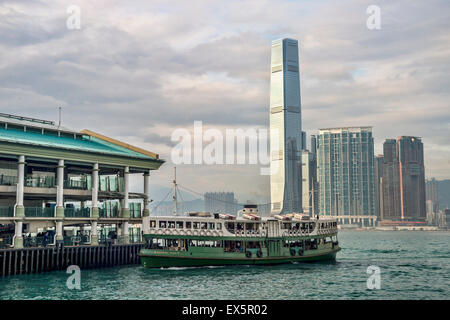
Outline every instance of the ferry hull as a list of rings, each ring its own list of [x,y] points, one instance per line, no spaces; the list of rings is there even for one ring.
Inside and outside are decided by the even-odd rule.
[[[283,256],[273,257],[251,258],[234,258],[212,257],[202,257],[158,255],[154,254],[150,255],[143,253],[140,254],[141,263],[143,267],[148,268],[189,267],[211,266],[234,265],[263,265],[282,264],[298,262],[309,262],[329,260],[335,260],[336,254],[340,249],[339,247],[328,252],[318,254],[301,256]]]

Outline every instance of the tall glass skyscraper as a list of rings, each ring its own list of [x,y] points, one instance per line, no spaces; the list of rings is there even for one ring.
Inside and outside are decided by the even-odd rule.
[[[293,39],[284,38],[272,42],[271,57],[271,79],[270,102],[270,119],[271,137],[270,141],[271,159],[271,178],[270,176],[272,213],[281,213],[302,212],[301,159],[302,141],[305,137],[302,133],[301,118],[300,85],[299,74],[298,41]]]
[[[350,224],[373,225],[376,219],[375,212],[375,206],[374,151],[374,145],[371,127],[350,127],[346,128],[320,129],[317,148],[318,166],[318,175],[320,195],[320,214],[335,216],[344,224]]]

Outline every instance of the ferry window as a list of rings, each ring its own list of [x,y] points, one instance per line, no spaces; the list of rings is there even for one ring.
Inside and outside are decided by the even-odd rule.
[[[214,242],[212,241],[205,241],[205,247],[214,247]]]
[[[202,230],[206,230],[207,228],[207,223],[206,222],[202,222],[200,223],[201,227]]]
[[[173,221],[168,221],[167,227],[170,228],[175,228],[175,222]]]
[[[204,241],[202,241],[198,240],[197,242],[197,246],[200,247],[204,247],[205,245],[204,246]]]
[[[197,240],[189,240],[189,246],[191,246],[196,247],[197,245]]]
[[[190,229],[191,227],[191,222],[186,222],[185,225],[186,225],[186,229]]]
[[[252,223],[247,223],[246,226],[246,230],[250,231],[254,230],[254,224]]]
[[[209,222],[208,229],[213,230],[215,229],[215,223],[210,223]]]
[[[229,231],[233,231],[234,229],[234,223],[232,222],[227,222],[226,225],[226,229]]]
[[[235,229],[239,230],[243,230],[244,229],[243,224],[244,223],[237,223],[237,228]]]
[[[217,230],[221,230],[222,228],[222,224],[221,223],[217,223]]]
[[[166,228],[166,221],[159,221],[159,227],[162,228]]]
[[[182,229],[183,227],[183,221],[177,221],[176,224],[176,228],[178,229]]]
[[[156,226],[156,221],[155,220],[151,220],[150,223],[150,228],[155,228]]]
[[[199,222],[193,222],[193,229],[199,229]]]

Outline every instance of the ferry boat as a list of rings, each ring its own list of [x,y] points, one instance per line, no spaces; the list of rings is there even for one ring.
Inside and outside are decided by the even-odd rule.
[[[256,205],[246,205],[236,216],[216,213],[212,215],[206,212],[191,213],[186,216],[149,216],[149,228],[144,235],[146,244],[139,254],[143,267],[150,268],[183,267],[228,265],[276,264],[325,260],[333,260],[340,249],[337,237],[337,220],[329,217],[311,217],[307,215],[297,214],[276,215],[268,217],[259,217]]]

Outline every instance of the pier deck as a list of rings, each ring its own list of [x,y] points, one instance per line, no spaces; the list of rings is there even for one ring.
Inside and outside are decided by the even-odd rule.
[[[144,244],[123,244],[104,246],[75,246],[26,248],[18,249],[0,249],[0,277],[23,274],[39,273],[58,270],[64,270],[71,265],[77,265],[82,269],[103,268],[131,264],[139,264],[139,258],[138,254]]]

